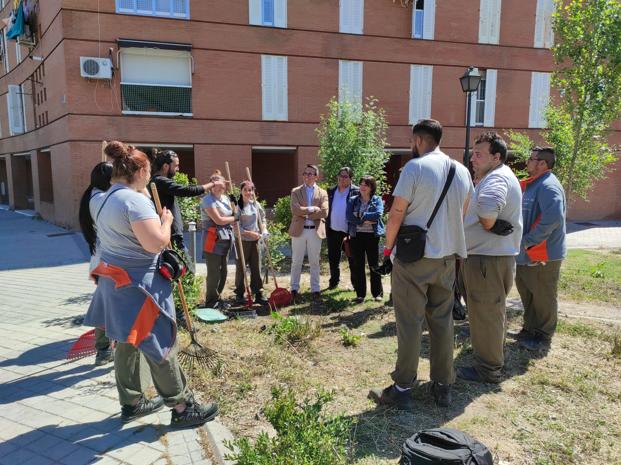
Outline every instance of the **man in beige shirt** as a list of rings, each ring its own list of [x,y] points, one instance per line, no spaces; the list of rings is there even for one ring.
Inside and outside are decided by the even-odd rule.
[[[292,241],[291,288],[295,304],[300,286],[301,270],[305,254],[308,255],[311,277],[311,290],[314,302],[320,299],[320,268],[319,263],[322,240],[326,237],[325,226],[325,219],[328,215],[328,197],[327,192],[316,184],[319,174],[318,166],[309,164],[304,168],[303,175],[304,183],[291,191],[291,203],[292,219],[289,231]]]

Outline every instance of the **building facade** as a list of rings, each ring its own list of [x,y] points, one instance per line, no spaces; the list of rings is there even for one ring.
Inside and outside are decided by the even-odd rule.
[[[389,179],[409,157],[410,124],[423,117],[437,118],[446,127],[442,148],[457,159],[462,158],[465,133],[466,102],[458,80],[468,66],[477,66],[485,80],[472,100],[473,136],[484,130],[520,129],[536,139],[545,123],[542,113],[550,95],[552,0],[525,0],[518,2],[495,0],[417,0],[407,8],[389,0],[41,0],[30,3],[30,34],[13,41],[6,37],[11,25],[2,29],[0,79],[0,202],[13,208],[35,210],[44,218],[63,226],[76,227],[78,199],[88,183],[90,170],[101,158],[101,141],[117,139],[143,147],[157,146],[174,148],[181,156],[181,170],[204,182],[212,171],[230,162],[234,181],[241,181],[248,166],[262,196],[270,201],[288,193],[291,187],[300,183],[303,166],[318,159],[316,128],[330,98],[360,102],[373,95],[388,114],[391,161],[387,168]],[[570,207],[571,219],[617,219],[621,217],[621,177],[618,171],[596,187],[589,203],[577,202]],[[17,2],[1,0],[2,18],[8,18]],[[621,124],[616,124],[611,143],[621,143]]]

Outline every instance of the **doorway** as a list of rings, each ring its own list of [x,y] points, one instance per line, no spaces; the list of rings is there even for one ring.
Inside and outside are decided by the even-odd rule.
[[[0,204],[7,205],[9,204],[8,181],[8,175],[7,170],[6,159],[0,157]]]
[[[252,176],[257,192],[259,198],[266,201],[268,207],[272,207],[279,198],[289,195],[292,189],[296,184],[296,158],[297,150],[294,148],[265,147],[267,148],[253,148],[252,153]]]

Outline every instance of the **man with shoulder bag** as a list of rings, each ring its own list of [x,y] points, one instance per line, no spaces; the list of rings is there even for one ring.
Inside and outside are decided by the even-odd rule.
[[[417,122],[413,128],[411,141],[413,153],[421,156],[411,160],[405,165],[393,194],[394,198],[387,225],[384,256],[389,258],[396,244],[396,251],[392,272],[392,289],[397,330],[398,351],[395,369],[392,374],[393,384],[384,389],[372,389],[368,396],[378,403],[408,410],[414,406],[410,390],[416,385],[423,322],[424,318],[429,328],[430,339],[431,391],[437,406],[448,407],[451,399],[450,389],[455,377],[453,367],[453,322],[452,315],[456,257],[466,257],[466,247],[463,228],[463,214],[473,187],[469,172],[464,166],[453,161],[438,148],[443,133],[441,124],[437,120],[425,119]]]

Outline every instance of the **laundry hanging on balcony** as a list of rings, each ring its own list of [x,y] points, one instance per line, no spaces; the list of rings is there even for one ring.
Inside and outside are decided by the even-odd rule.
[[[23,0],[20,0],[18,5],[11,14],[10,21],[8,26],[8,30],[6,35],[7,39],[15,40],[19,37],[25,33],[25,26],[23,6]]]

